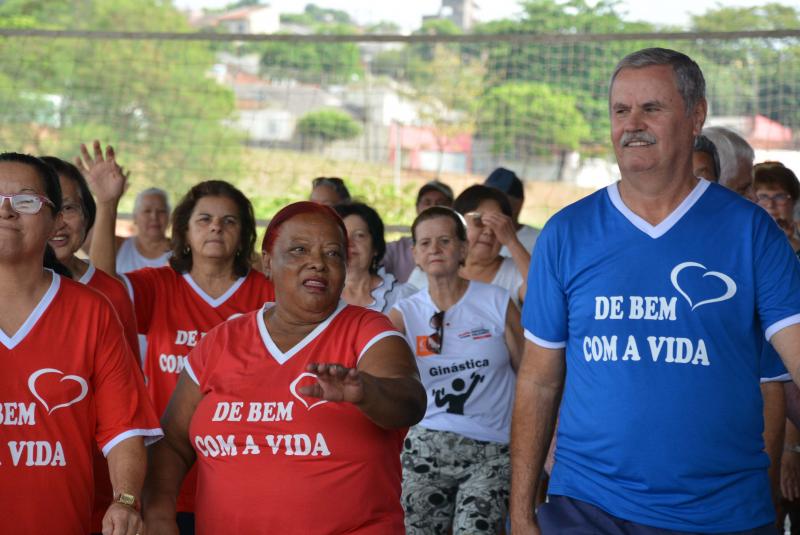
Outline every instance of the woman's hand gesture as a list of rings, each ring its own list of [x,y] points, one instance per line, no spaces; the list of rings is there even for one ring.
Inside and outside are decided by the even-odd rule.
[[[93,143],[94,156],[90,155],[89,151],[85,144],[81,144],[81,156],[75,159],[75,163],[86,179],[93,194],[96,198],[98,203],[117,203],[127,188],[128,174],[116,163],[114,150],[111,145],[107,145],[104,153],[100,142],[96,139]]]
[[[314,363],[307,365],[307,371],[316,375],[317,383],[300,387],[299,392],[305,395],[330,401],[339,402],[343,401],[357,404],[363,401],[365,394],[364,389],[363,374],[354,368],[347,368],[339,364]]]

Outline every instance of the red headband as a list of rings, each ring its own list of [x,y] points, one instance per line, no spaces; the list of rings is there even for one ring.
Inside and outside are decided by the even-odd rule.
[[[267,228],[262,244],[262,252],[271,252],[273,246],[279,235],[280,227],[286,222],[296,216],[307,214],[318,214],[327,218],[336,223],[341,230],[344,238],[344,250],[347,251],[348,245],[347,231],[342,219],[331,207],[317,203],[308,201],[302,201],[290,204],[280,210],[271,220]]]

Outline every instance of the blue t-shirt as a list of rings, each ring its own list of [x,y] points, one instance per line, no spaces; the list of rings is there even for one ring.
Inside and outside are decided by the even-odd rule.
[[[774,517],[767,474],[768,458],[763,449],[762,401],[759,386],[763,343],[781,328],[800,322],[800,267],[783,233],[763,209],[716,184],[701,180],[688,197],[660,225],[652,226],[623,205],[616,183],[558,212],[545,227],[534,249],[522,322],[528,339],[546,348],[566,348],[566,380],[560,412],[556,458],[549,492],[589,502],[620,518],[655,527],[696,532],[742,531],[770,523]]]

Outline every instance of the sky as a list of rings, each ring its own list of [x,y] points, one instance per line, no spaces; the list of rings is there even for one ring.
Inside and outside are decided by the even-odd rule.
[[[420,26],[422,15],[437,14],[441,0],[402,0],[403,9],[398,9],[398,2],[388,0],[264,0],[282,11],[290,13],[302,12],[308,2],[323,7],[340,9],[348,12],[357,22],[365,24],[384,20],[396,22],[407,32]],[[620,12],[629,20],[641,20],[652,23],[687,26],[690,14],[700,14],[719,5],[738,7],[760,5],[764,1],[754,0],[676,0],[655,2],[651,0],[623,0],[620,4]],[[483,21],[505,18],[513,18],[519,11],[519,0],[476,0],[479,7],[478,18]],[[181,8],[223,7],[232,0],[174,0],[175,5]],[[800,10],[800,0],[778,0],[781,4],[794,6]]]

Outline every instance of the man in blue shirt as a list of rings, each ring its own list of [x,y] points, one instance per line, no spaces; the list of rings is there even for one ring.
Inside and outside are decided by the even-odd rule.
[[[512,533],[561,534],[774,533],[774,512],[771,508],[759,383],[761,346],[769,339],[793,375],[800,365],[800,267],[780,230],[762,209],[720,186],[693,176],[692,147],[706,117],[705,83],[698,65],[684,54],[664,49],[644,49],[623,59],[612,76],[609,99],[612,138],[622,180],[560,211],[545,226],[534,250],[523,314],[527,342],[518,378],[512,430]],[[549,486],[550,499],[534,517],[532,509],[534,491],[550,441],[562,392],[556,459]]]

